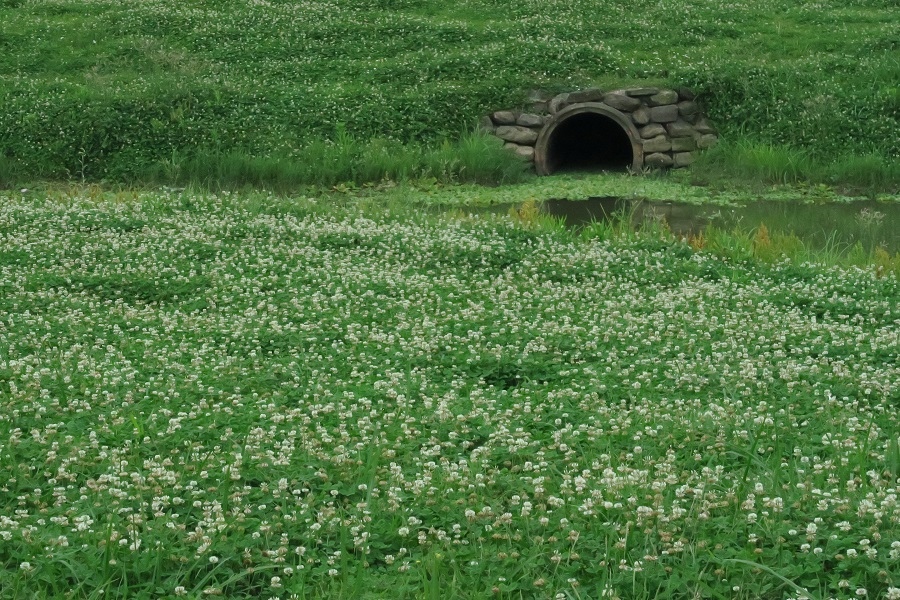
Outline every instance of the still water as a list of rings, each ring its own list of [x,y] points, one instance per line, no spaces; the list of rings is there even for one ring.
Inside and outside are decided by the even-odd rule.
[[[851,246],[860,241],[867,250],[880,246],[892,254],[900,252],[900,203],[893,204],[864,201],[849,203],[805,204],[780,201],[761,201],[743,206],[729,207],[635,200],[610,197],[599,197],[583,200],[549,200],[542,203],[542,211],[546,214],[564,218],[568,226],[577,226],[612,218],[617,215],[629,215],[635,227],[652,220],[665,222],[674,234],[681,236],[696,235],[711,226],[728,230],[752,231],[764,223],[770,232],[792,233],[807,243],[818,248]]]

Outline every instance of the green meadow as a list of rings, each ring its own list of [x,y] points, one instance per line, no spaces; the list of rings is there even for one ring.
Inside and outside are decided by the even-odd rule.
[[[571,598],[892,599],[900,598],[900,261],[832,266],[779,252],[775,235],[678,240],[658,222],[636,232],[622,223],[598,223],[575,232],[526,203],[509,214],[472,216],[461,210],[410,217],[409,205],[223,193],[31,194],[0,196],[0,598]]]
[[[0,185],[42,180],[239,187],[245,185],[285,189],[347,182],[432,178],[442,181],[505,182],[524,176],[503,152],[471,134],[480,116],[495,110],[525,105],[528,90],[566,91],[594,85],[610,90],[627,85],[689,86],[696,91],[726,141],[701,170],[703,183],[731,178],[788,182],[803,180],[897,192],[900,151],[900,26],[894,0],[753,1],[491,0],[348,0],[344,1],[242,0],[2,0],[0,14]]]
[[[900,600],[900,254],[879,242],[900,194],[900,25],[894,0],[799,1],[421,0],[282,1],[278,0],[0,0],[0,600],[131,598],[153,600],[207,599]],[[526,104],[529,92],[630,85],[694,88],[723,139],[688,170],[659,174],[579,174],[538,178],[475,127],[480,115]],[[543,200],[603,196],[731,207],[755,200],[849,206],[841,238],[812,218],[804,226],[825,244],[766,218],[675,234],[664,218],[636,220],[637,208],[573,228],[542,211]]]

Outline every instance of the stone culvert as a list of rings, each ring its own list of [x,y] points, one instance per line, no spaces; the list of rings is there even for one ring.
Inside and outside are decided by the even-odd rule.
[[[645,167],[656,168],[685,167],[693,162],[698,151],[711,147],[718,142],[717,132],[702,113],[693,93],[685,88],[677,90],[646,87],[604,92],[596,88],[562,94],[549,98],[537,91],[531,95],[532,105],[530,111],[502,110],[482,118],[480,129],[501,138],[508,148],[533,164],[538,174],[543,175],[570,170],[627,170],[639,171]]]

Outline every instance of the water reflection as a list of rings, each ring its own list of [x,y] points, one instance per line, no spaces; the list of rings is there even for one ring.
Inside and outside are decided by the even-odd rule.
[[[731,207],[687,204],[672,202],[638,201],[612,197],[597,197],[584,200],[549,200],[542,203],[542,210],[547,214],[564,218],[568,225],[577,226],[612,218],[617,215],[629,215],[635,227],[648,221],[664,221],[677,236],[696,235],[711,226],[729,230],[736,228],[745,231],[752,230],[763,224],[772,232],[793,234],[814,247],[823,248],[837,244],[850,245],[860,242],[867,248],[882,247],[892,254],[900,251],[900,205],[863,201],[850,203],[810,204],[791,203],[782,201],[761,201],[743,206]]]

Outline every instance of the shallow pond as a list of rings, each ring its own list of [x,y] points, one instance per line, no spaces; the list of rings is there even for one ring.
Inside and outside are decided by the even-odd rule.
[[[664,221],[674,234],[681,236],[696,235],[711,226],[728,230],[752,231],[763,223],[771,233],[793,233],[802,240],[817,248],[849,247],[859,242],[868,250],[880,246],[892,254],[900,252],[900,203],[895,204],[861,201],[851,203],[805,204],[780,201],[761,201],[743,206],[729,207],[687,204],[672,202],[639,201],[608,197],[600,197],[577,201],[569,200],[549,200],[541,203],[543,213],[564,218],[568,225],[577,226],[611,218],[616,215],[629,215],[636,226],[651,220]]]

